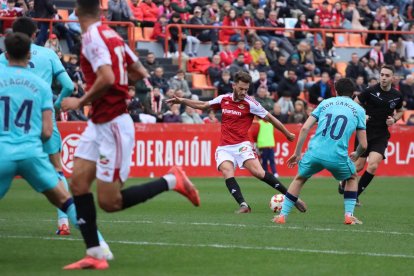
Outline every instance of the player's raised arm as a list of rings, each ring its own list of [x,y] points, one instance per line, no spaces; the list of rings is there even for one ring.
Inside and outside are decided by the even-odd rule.
[[[207,110],[210,106],[209,102],[207,102],[196,100],[192,100],[184,98],[181,98],[174,96],[174,98],[172,98],[166,101],[168,104],[183,104],[191,107],[197,109],[203,110]]]
[[[269,113],[268,113],[264,119],[265,119],[271,123],[274,127],[284,134],[289,141],[293,141],[295,138],[295,134],[290,132],[279,120]]]
[[[317,121],[316,117],[312,116],[310,116],[301,128],[298,140],[296,146],[294,154],[288,159],[287,163],[289,168],[291,168],[297,164],[300,159],[303,147],[310,130]]]

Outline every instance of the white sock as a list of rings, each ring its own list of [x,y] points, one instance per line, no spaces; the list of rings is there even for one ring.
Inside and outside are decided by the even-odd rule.
[[[86,254],[95,258],[100,259],[104,258],[105,254],[102,247],[98,246],[94,247],[92,247],[87,249]]]
[[[65,225],[69,226],[69,223],[68,218],[59,218],[58,221],[58,225],[60,228],[63,224],[67,224]]]
[[[176,177],[172,174],[166,174],[168,175],[164,175],[163,177],[167,182],[169,189],[169,190],[173,190],[175,188],[177,180],[176,181]]]

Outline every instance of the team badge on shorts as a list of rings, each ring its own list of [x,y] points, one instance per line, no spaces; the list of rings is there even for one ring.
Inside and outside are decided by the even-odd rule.
[[[242,146],[244,147],[239,148],[239,151],[240,153],[245,152],[249,149],[248,148],[247,146]]]
[[[109,161],[104,155],[100,155],[99,160],[100,160],[99,163],[103,165],[107,165],[109,162]]]

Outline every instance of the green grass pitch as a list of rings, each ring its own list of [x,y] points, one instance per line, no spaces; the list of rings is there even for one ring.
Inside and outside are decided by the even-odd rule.
[[[200,191],[202,206],[196,209],[183,197],[173,192],[165,193],[146,203],[119,213],[108,214],[98,211],[98,225],[111,247],[116,259],[110,263],[110,268],[98,275],[296,275],[300,274],[307,275],[414,275],[414,223],[413,208],[414,184],[412,178],[383,178],[377,177],[361,198],[363,206],[356,209],[355,215],[363,221],[364,225],[350,226],[343,225],[343,199],[337,192],[337,182],[332,179],[320,178],[311,179],[304,188],[302,198],[307,202],[309,209],[305,214],[294,211],[289,217],[286,225],[279,226],[270,222],[273,215],[267,205],[274,192],[270,187],[252,178],[240,178],[239,182],[246,199],[252,207],[252,214],[235,215],[237,206],[227,190],[222,179],[192,178]],[[55,236],[56,213],[43,197],[35,192],[21,180],[16,180],[5,198],[0,201],[0,275],[84,275],[94,273],[90,271],[62,271],[61,267],[82,257],[85,249],[79,232],[72,228],[72,235],[67,238]],[[144,179],[130,179],[127,184],[143,183]],[[285,184],[289,184],[290,179],[283,179]]]

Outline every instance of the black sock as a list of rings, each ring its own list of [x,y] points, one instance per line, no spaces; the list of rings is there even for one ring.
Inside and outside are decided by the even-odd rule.
[[[73,196],[77,213],[77,218],[79,227],[87,247],[88,248],[99,246],[99,242],[97,232],[96,215],[96,211],[93,196],[91,192],[87,194],[77,196]]]
[[[281,193],[284,194],[286,194],[287,190],[285,186],[272,174],[266,171],[265,170],[265,175],[263,179],[261,179],[262,181],[266,183],[273,188],[277,190]]]
[[[229,191],[237,202],[238,202],[239,205],[245,201],[241,192],[241,190],[235,178],[233,177],[232,177],[225,180],[226,185]]]
[[[370,183],[374,177],[374,175],[369,173],[370,172],[365,171],[361,178],[360,179],[358,185],[358,197],[367,187]]]
[[[122,199],[122,209],[125,209],[143,202],[165,191],[168,191],[168,183],[164,178],[160,178],[160,179],[147,183],[126,188],[121,191]]]
[[[295,196],[287,192],[286,191],[285,197],[292,201],[292,202],[296,203],[298,199],[299,198]]]

